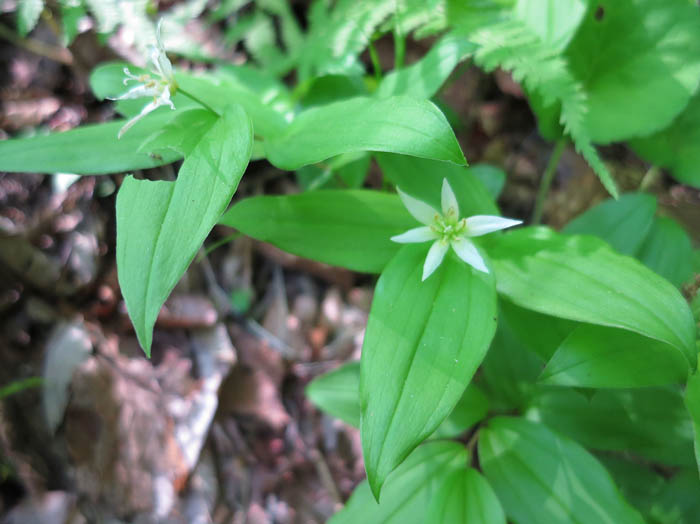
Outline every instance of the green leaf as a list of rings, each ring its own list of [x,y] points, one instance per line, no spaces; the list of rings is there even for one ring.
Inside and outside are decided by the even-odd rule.
[[[113,173],[150,168],[170,163],[180,158],[178,154],[169,151],[155,157],[138,151],[139,147],[152,134],[163,127],[174,116],[170,112],[148,115],[121,138],[117,140],[117,134],[126,121],[117,121],[109,123],[83,126],[69,131],[42,136],[0,141],[0,170],[14,172],[58,173],[63,172],[87,175]]]
[[[639,253],[638,257],[643,263],[678,287],[690,279],[693,274],[692,262],[693,250],[690,238],[681,225],[671,218],[665,217],[659,217],[654,222],[650,232]]]
[[[79,23],[87,15],[84,7],[80,1],[68,0],[59,0],[61,16],[62,33],[61,42],[66,47],[71,44],[80,31]]]
[[[507,300],[501,300],[499,304],[502,317],[507,323],[513,334],[524,347],[538,356],[544,361],[549,360],[561,344],[579,324],[575,322],[554,316],[547,315],[518,306]]]
[[[362,272],[379,273],[399,250],[400,244],[391,241],[390,237],[416,226],[416,220],[408,214],[398,196],[367,190],[320,190],[295,195],[281,196],[259,196],[245,199],[235,204],[221,219],[221,223],[237,229],[243,233],[256,239],[269,242],[293,254]]]
[[[332,371],[315,378],[306,388],[306,394],[311,402],[323,411],[339,419],[356,428],[360,428],[360,403],[359,399],[360,365],[359,361],[347,363]],[[453,438],[468,429],[485,417],[488,411],[489,403],[488,399],[477,386],[471,383],[467,388],[453,410],[433,435],[434,438]]]
[[[340,154],[355,151],[383,151],[452,162],[461,165],[466,163],[459,145],[445,117],[435,105],[428,101],[402,97],[379,99],[359,97],[310,109],[299,114],[282,135],[269,140],[265,144],[269,161],[279,169],[294,170],[304,165],[315,163]]]
[[[480,214],[495,215],[500,214],[488,191],[482,182],[471,173],[471,168],[466,168],[449,163],[394,154],[381,153],[374,155],[384,175],[405,192],[427,203],[437,209],[441,209],[441,191],[443,179],[447,179],[457,198],[461,216],[468,216]]]
[[[674,177],[684,183],[700,188],[700,171],[698,167],[700,163],[700,91],[698,91],[688,104],[684,111],[666,128],[648,137],[636,139],[630,143],[631,147],[645,159],[658,165],[670,169]]]
[[[44,8],[44,0],[19,0],[17,8],[17,29],[20,36],[25,37],[28,33],[34,29]]]
[[[684,399],[685,405],[692,420],[694,436],[694,447],[698,470],[700,471],[700,373],[696,372],[689,376],[686,387]]]
[[[428,53],[420,60],[408,67],[393,71],[383,78],[376,92],[376,96],[382,98],[399,95],[405,95],[421,99],[429,99],[435,95],[460,61],[470,56],[477,46],[468,41],[465,36],[456,34],[448,34],[433,45]]]
[[[619,388],[653,386],[683,382],[687,376],[689,369],[688,361],[682,353],[665,343],[650,339],[632,332],[613,328],[585,324],[578,327],[563,342],[547,365],[540,378],[542,383],[552,385],[603,388]]]
[[[428,246],[410,245],[402,248],[383,271],[376,288],[362,350],[360,391],[361,407],[361,433],[365,463],[369,482],[376,497],[387,477],[419,443],[429,436],[452,411],[482,360],[495,331],[496,319],[496,298],[491,275],[476,271],[450,253],[432,276],[421,283],[422,268]]]
[[[687,303],[676,288],[634,259],[617,254],[601,240],[588,236],[565,236],[543,227],[531,227],[517,230],[498,236],[486,237],[482,244],[489,255],[495,271],[499,293],[518,305],[538,312],[587,323],[625,329],[671,345],[683,353],[691,364],[695,367],[695,325]]]
[[[647,135],[664,128],[684,109],[700,82],[700,14],[695,4],[682,0],[600,0],[590,3],[588,13],[566,53],[573,74],[582,82],[587,96],[589,110],[585,117],[585,125],[592,139],[597,142],[606,143]]]
[[[139,148],[139,151],[148,152],[151,156],[155,153],[172,152],[185,156],[189,155],[218,119],[217,115],[205,109],[189,109],[177,113],[167,124],[147,138]]]
[[[550,50],[559,52],[565,49],[575,34],[586,12],[587,0],[518,0],[514,9],[514,16],[527,24],[547,46]]]
[[[364,79],[360,76],[334,75],[324,75],[326,76],[316,77],[309,81],[309,85],[305,87],[305,91],[301,103],[304,109],[328,104],[340,101],[349,98],[360,96],[365,96],[369,93]]]
[[[493,410],[503,412],[519,409],[526,404],[537,386],[536,381],[541,372],[544,362],[522,344],[520,339],[515,335],[508,321],[503,315],[503,309],[500,307],[498,327],[490,348],[481,367],[480,373],[477,379],[485,391]]]
[[[621,496],[608,473],[598,461],[578,444],[549,430],[544,426],[523,419],[500,417],[491,420],[487,428],[482,430],[479,440],[479,455],[482,468],[504,507],[508,516],[519,524],[540,523],[561,524],[598,524],[602,522],[620,524],[643,524],[641,517]]]
[[[491,195],[494,200],[498,199],[502,191],[506,181],[507,176],[504,170],[495,166],[487,164],[477,164],[469,166],[469,172],[483,183]]]
[[[344,508],[330,519],[328,524],[355,524],[359,523],[384,524],[394,523],[411,524],[424,524],[426,520],[426,510],[437,488],[452,471],[466,468],[469,452],[458,443],[446,441],[428,442],[418,448],[389,476],[379,504],[375,501],[367,481],[363,481],[355,490]]]
[[[296,171],[297,180],[302,190],[306,191],[320,189],[357,189],[362,187],[370,167],[371,157],[368,153],[362,152],[358,153],[348,153],[334,157],[324,164],[317,164],[305,166]]]
[[[624,390],[598,390],[588,396],[576,390],[556,388],[539,389],[534,396],[527,411],[527,418],[539,421],[579,442],[583,446],[596,450],[632,453],[646,459],[671,465],[694,466],[692,443],[693,437],[692,423],[684,406],[680,388],[674,386]]]
[[[571,234],[593,234],[603,239],[619,252],[626,255],[635,256],[651,229],[657,205],[655,197],[645,193],[626,193],[617,200],[609,199],[591,208],[571,221],[562,231]]]
[[[358,361],[344,364],[335,370],[317,377],[307,385],[305,391],[310,401],[320,409],[356,428],[360,426],[359,382],[360,370],[360,363]]]
[[[252,149],[252,129],[248,117],[240,106],[231,106],[204,136],[184,162],[175,182],[154,182],[127,177],[122,184],[117,199],[117,261],[119,281],[129,314],[140,342],[146,353],[150,354],[153,326],[162,305],[195,256],[202,243],[227,206],[247,165]]]
[[[266,103],[262,96],[265,92],[256,92],[238,83],[230,81],[224,72],[209,73],[197,75],[182,73],[176,74],[177,83],[184,90],[203,101],[220,114],[233,101],[241,105],[249,116],[253,124],[255,135],[263,138],[274,137],[282,135],[287,126],[283,107],[277,109],[274,105]]]
[[[432,437],[437,438],[452,438],[457,436],[469,429],[486,417],[489,409],[489,400],[483,392],[474,383],[470,383],[466,389],[450,414],[438,428]]]
[[[428,509],[426,522],[436,523],[465,524],[507,524],[504,512],[499,501],[487,480],[474,469],[468,469],[454,471],[446,477],[438,488],[431,501]]]

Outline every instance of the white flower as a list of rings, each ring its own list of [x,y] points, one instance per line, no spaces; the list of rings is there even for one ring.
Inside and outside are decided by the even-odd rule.
[[[118,139],[144,116],[161,106],[168,105],[172,110],[176,109],[171,100],[177,89],[177,84],[175,80],[171,63],[167,57],[161,38],[161,20],[158,24],[156,32],[156,45],[149,46],[149,51],[150,70],[153,75],[149,74],[135,75],[130,72],[128,68],[124,68],[124,73],[126,77],[123,82],[126,87],[131,80],[140,83],[122,95],[110,100],[118,100],[133,99],[152,96],[153,100],[143,107],[140,113],[128,121],[120,130],[118,134]]]
[[[488,268],[470,237],[479,236],[520,224],[523,221],[504,218],[498,216],[480,215],[460,219],[457,199],[447,180],[443,179],[441,196],[442,214],[427,204],[408,195],[397,188],[399,195],[410,214],[425,226],[411,229],[400,235],[395,236],[390,239],[399,243],[418,243],[434,241],[428,253],[423,268],[422,281],[426,280],[440,265],[450,246],[463,261],[480,271],[488,273]]]

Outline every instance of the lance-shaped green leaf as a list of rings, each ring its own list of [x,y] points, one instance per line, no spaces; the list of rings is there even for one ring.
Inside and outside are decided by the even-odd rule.
[[[459,62],[465,59],[476,49],[476,45],[468,41],[466,37],[462,35],[451,33],[439,40],[422,59],[408,67],[393,71],[384,77],[376,93],[377,97],[385,98],[390,96],[405,95],[421,99],[428,99],[434,96]]]
[[[322,410],[340,419],[353,427],[359,427],[360,421],[359,387],[360,367],[360,362],[350,362],[330,372],[316,378],[308,384],[305,391],[310,401]]]
[[[471,173],[471,169],[444,162],[401,155],[384,153],[374,155],[384,175],[403,191],[427,203],[437,209],[441,209],[441,192],[443,180],[447,179],[457,198],[460,211],[463,216],[484,215],[498,215],[499,212],[488,190],[482,182]]]
[[[565,227],[563,231],[570,234],[594,234],[607,242],[620,253],[632,256],[636,254],[647,236],[652,226],[657,205],[656,200],[653,196],[645,193],[628,193],[621,196],[618,200],[609,199],[593,207],[574,219]]]
[[[377,283],[362,350],[360,390],[361,418],[361,433],[365,463],[369,482],[376,497],[387,477],[417,445],[433,432],[448,415],[460,398],[485,354],[494,332],[496,323],[496,298],[492,276],[472,268],[450,253],[440,267],[430,278],[421,282],[422,265],[428,249],[423,246],[405,246],[390,262]]]
[[[700,472],[700,373],[696,372],[688,377],[684,399],[686,407],[691,417],[693,423],[694,437],[694,448],[698,469]]]
[[[675,285],[680,286],[692,277],[693,273],[692,262],[693,250],[690,238],[681,225],[673,219],[666,217],[658,217],[654,222],[648,235],[638,254],[638,258],[646,265]]]
[[[483,183],[494,200],[498,199],[504,187],[507,176],[504,170],[493,165],[487,164],[472,164],[469,168],[469,172]]]
[[[288,196],[261,196],[245,199],[234,205],[222,218],[221,223],[237,229],[247,235],[273,244],[289,252],[308,258],[362,272],[379,273],[399,249],[400,245],[390,241],[391,236],[398,234],[415,225],[415,221],[405,209],[398,196],[368,190],[321,190]]]
[[[603,388],[620,388],[653,386],[684,382],[689,370],[689,362],[683,354],[666,343],[651,339],[629,331],[587,324],[583,324],[575,329],[562,343],[547,365],[540,378],[543,383],[552,385]]]
[[[488,252],[496,274],[498,291],[517,305],[543,313],[597,325],[622,328],[668,344],[684,354],[691,365],[695,365],[695,326],[688,304],[676,288],[634,259],[615,253],[606,243],[592,236],[565,236],[543,227],[531,227],[488,238],[482,243]]]
[[[587,95],[589,110],[585,116],[585,124],[593,141],[606,143],[650,134],[666,127],[685,107],[697,88],[700,77],[700,13],[692,2],[660,0],[599,0],[588,4],[588,12],[566,52],[566,57],[575,77],[581,81]]]
[[[496,495],[486,479],[473,468],[452,471],[439,486],[430,503],[425,522],[459,524],[505,524],[506,520],[504,511]]]
[[[427,100],[418,100],[408,97],[392,97],[384,99],[360,97],[310,109],[299,114],[283,134],[265,142],[266,151],[270,162],[281,169],[294,170],[308,164],[317,163],[339,154],[357,151],[384,151],[451,162],[462,165],[466,163],[462,151],[446,118],[436,106]]]
[[[587,448],[595,450],[631,453],[654,462],[680,466],[694,466],[692,423],[683,403],[681,391],[676,385],[628,390],[599,390],[589,394],[573,389],[539,388],[531,400],[526,416],[568,436]]]
[[[507,514],[512,520],[521,524],[571,524],[644,524],[641,516],[623,499],[608,473],[600,463],[580,445],[547,429],[544,425],[517,418],[498,417],[490,421],[487,428],[482,429],[478,444],[480,463],[487,478],[493,487]]]
[[[167,124],[174,115],[169,113],[160,113],[147,116],[119,140],[117,134],[126,121],[83,126],[69,131],[41,136],[0,141],[0,170],[11,172],[57,173],[64,172],[85,175],[103,174],[150,168],[170,163],[182,157],[177,153],[166,151],[154,156],[138,151],[147,138]]]
[[[635,151],[647,160],[656,164],[670,169],[674,177],[682,182],[700,188],[700,171],[698,167],[700,163],[700,90],[694,96],[680,115],[667,127],[654,135],[634,140],[630,144]]]
[[[246,114],[240,106],[231,106],[203,137],[184,162],[175,182],[153,182],[126,177],[117,197],[117,261],[119,281],[129,314],[140,342],[146,353],[150,353],[153,326],[163,303],[194,257],[204,240],[227,206],[247,165],[252,149],[252,127]]]
[[[426,520],[426,511],[436,489],[451,472],[459,469],[465,470],[469,454],[466,448],[455,442],[438,441],[424,444],[414,451],[389,477],[382,495],[381,504],[375,501],[367,481],[363,481],[355,490],[343,510],[330,519],[329,524],[354,524],[361,523],[386,524],[399,522],[403,524],[425,524]]]
[[[360,362],[349,362],[330,372],[315,378],[306,388],[306,393],[310,401],[323,411],[342,420],[353,427],[360,428],[360,402],[359,398],[360,368]],[[458,435],[484,418],[488,412],[489,402],[484,393],[472,382],[467,388],[453,410],[433,435],[432,438],[451,438]]]

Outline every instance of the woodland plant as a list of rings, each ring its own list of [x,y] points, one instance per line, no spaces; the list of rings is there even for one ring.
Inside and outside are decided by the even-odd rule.
[[[175,181],[153,181],[126,176],[117,196],[117,263],[121,290],[142,348],[149,356],[158,311],[217,223],[292,253],[378,277],[359,363],[350,363],[313,381],[307,389],[313,403],[360,429],[367,477],[331,522],[582,523],[698,522],[700,485],[695,455],[700,427],[700,378],[697,373],[699,299],[687,284],[699,272],[698,255],[682,225],[658,212],[656,197],[644,191],[622,193],[595,145],[622,142],[682,183],[700,188],[700,9],[689,0],[345,0],[312,2],[304,32],[285,1],[265,0],[232,25],[218,6],[210,19],[249,51],[253,63],[241,66],[218,64],[200,75],[173,67],[159,40],[155,50],[156,80],[129,65],[129,78],[145,83],[124,94],[124,63],[101,64],[90,75],[95,97],[114,99],[122,120],[49,135],[0,142],[0,170],[91,175],[142,170],[183,160]],[[496,202],[505,174],[492,166],[468,166],[449,121],[433,100],[459,63],[469,60],[487,72],[501,67],[523,86],[543,137],[556,143],[541,185],[532,224],[499,233],[520,221],[501,218]],[[561,152],[569,142],[588,162],[612,197],[557,231],[537,224]],[[305,191],[298,194],[254,196],[229,204],[250,161],[263,161],[295,173]],[[394,36],[396,69],[381,72],[373,41],[386,34]],[[435,37],[429,52],[410,66],[403,62],[406,37]],[[362,188],[371,160],[376,161],[386,182],[384,191]],[[374,71],[368,72],[359,56],[368,48]],[[298,82],[291,87],[281,80],[293,71]],[[20,0],[20,22],[32,3]],[[128,100],[138,93],[155,100]],[[192,49],[178,53],[196,59]]]

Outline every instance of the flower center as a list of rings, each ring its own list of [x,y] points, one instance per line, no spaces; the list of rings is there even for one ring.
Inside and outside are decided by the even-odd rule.
[[[440,238],[443,242],[452,242],[465,233],[466,229],[466,219],[459,220],[454,209],[451,207],[445,215],[436,214],[433,221],[431,228]]]

